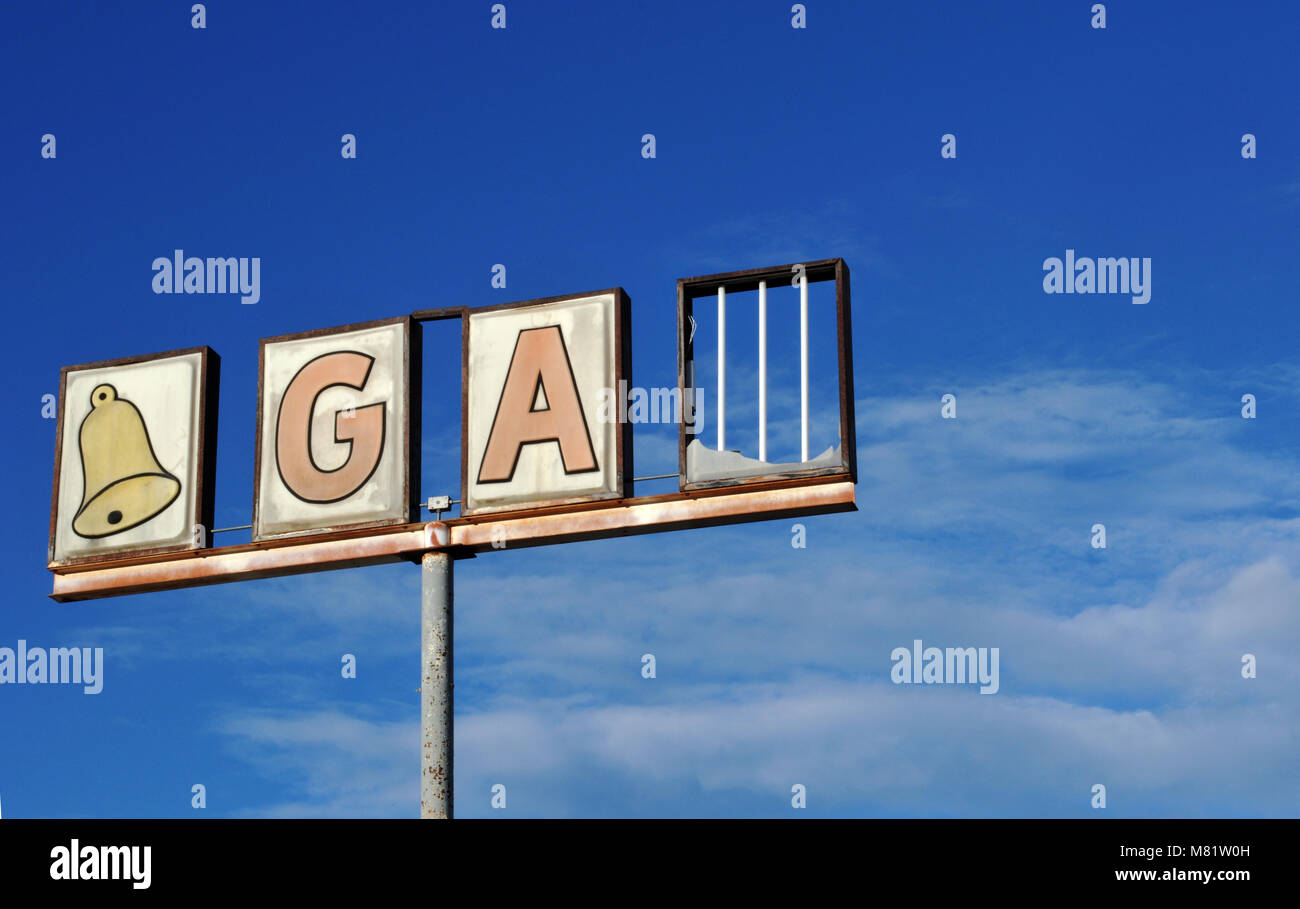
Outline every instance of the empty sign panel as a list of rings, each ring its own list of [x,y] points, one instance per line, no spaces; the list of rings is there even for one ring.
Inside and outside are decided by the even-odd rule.
[[[856,465],[849,281],[849,267],[839,258],[678,279],[678,381],[684,401],[688,395],[695,401],[694,421],[679,426],[680,489],[846,478],[856,482]],[[833,337],[833,354],[827,357],[825,344],[814,364],[812,337]],[[824,285],[827,292],[812,300],[809,285]]]

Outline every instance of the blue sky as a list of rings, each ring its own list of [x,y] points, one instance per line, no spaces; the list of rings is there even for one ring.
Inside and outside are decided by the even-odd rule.
[[[222,354],[217,526],[250,521],[258,338],[444,306],[483,305],[622,285],[632,297],[636,385],[674,383],[675,278],[840,255],[852,267],[860,511],[807,519],[808,548],[792,549],[789,521],[487,554],[456,569],[456,811],[459,816],[789,816],[792,784],[808,786],[807,816],[1294,816],[1300,806],[1300,582],[1296,322],[1300,123],[1293,4],[1108,4],[1107,29],[1091,29],[1089,3],[891,4],[808,2],[808,29],[791,29],[789,3],[515,3],[503,31],[490,29],[490,4],[207,3],[207,29],[191,29],[189,3],[44,3],[1,11],[3,245],[14,415],[3,454],[11,506],[0,526],[7,581],[0,645],[104,647],[104,692],[91,697],[70,686],[0,686],[0,799],[6,817],[191,817],[190,786],[207,786],[207,816],[414,816],[418,810],[419,571],[407,564],[60,606],[49,601],[45,551],[56,422],[40,415],[64,365],[205,344]],[[459,337],[445,324],[426,331],[424,494],[458,492]],[[931,645],[1000,647],[1001,691],[890,684],[890,651],[919,637]],[[179,247],[193,255],[261,257],[262,300],[152,294],[150,262]],[[1153,297],[1044,294],[1042,262],[1065,253],[1152,258]],[[675,469],[672,427],[637,427],[637,473]],[[358,655],[358,679],[340,678],[342,653]],[[1107,524],[1108,549],[1088,545],[1093,523]],[[339,157],[341,134],[357,136],[357,159]],[[940,419],[939,399],[957,395],[958,418]],[[658,678],[640,678],[644,652],[657,654]],[[494,783],[507,785],[507,810],[488,805]],[[1088,804],[1093,783],[1109,790],[1103,813]],[[957,159],[939,157],[942,134],[957,136]],[[507,289],[490,287],[492,264],[508,266]],[[1245,652],[1258,656],[1258,678],[1240,678]],[[1258,158],[1241,158],[1244,132],[1257,135]],[[57,136],[57,159],[40,157],[44,133]],[[1258,419],[1240,417],[1245,393],[1257,396]],[[642,134],[655,134],[657,157],[641,157]]]

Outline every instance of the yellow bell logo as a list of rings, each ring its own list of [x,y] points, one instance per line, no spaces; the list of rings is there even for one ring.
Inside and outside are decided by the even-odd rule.
[[[79,440],[85,490],[83,501],[72,521],[73,532],[85,538],[101,538],[133,528],[158,515],[179,496],[181,482],[161,466],[156,458],[141,413],[131,402],[118,398],[114,385],[101,383],[91,393],[92,408],[81,424]]]

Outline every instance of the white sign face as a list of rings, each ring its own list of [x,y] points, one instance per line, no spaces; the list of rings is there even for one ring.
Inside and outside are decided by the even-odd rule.
[[[628,297],[619,289],[598,294],[515,305],[468,314],[464,457],[464,514],[623,496],[625,447],[617,407],[610,407],[623,366],[621,351]]]
[[[55,562],[126,555],[147,550],[197,548],[206,544],[206,528],[195,528],[201,509],[204,374],[204,349],[175,354],[65,369],[60,407],[60,439],[52,521],[51,560]]]
[[[411,519],[413,493],[410,489],[410,322],[399,320],[264,340],[262,345],[257,468],[253,538],[259,539],[350,527],[402,523]]]

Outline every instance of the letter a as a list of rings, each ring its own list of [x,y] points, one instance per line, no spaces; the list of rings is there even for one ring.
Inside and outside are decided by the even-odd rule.
[[[1045,274],[1042,284],[1044,292],[1050,294],[1063,293],[1065,289],[1065,283],[1062,259],[1051,257],[1044,260],[1043,267]]]
[[[599,470],[561,329],[557,326],[520,330],[478,474],[479,483],[504,482],[512,480],[523,445],[557,442],[565,475]]]

